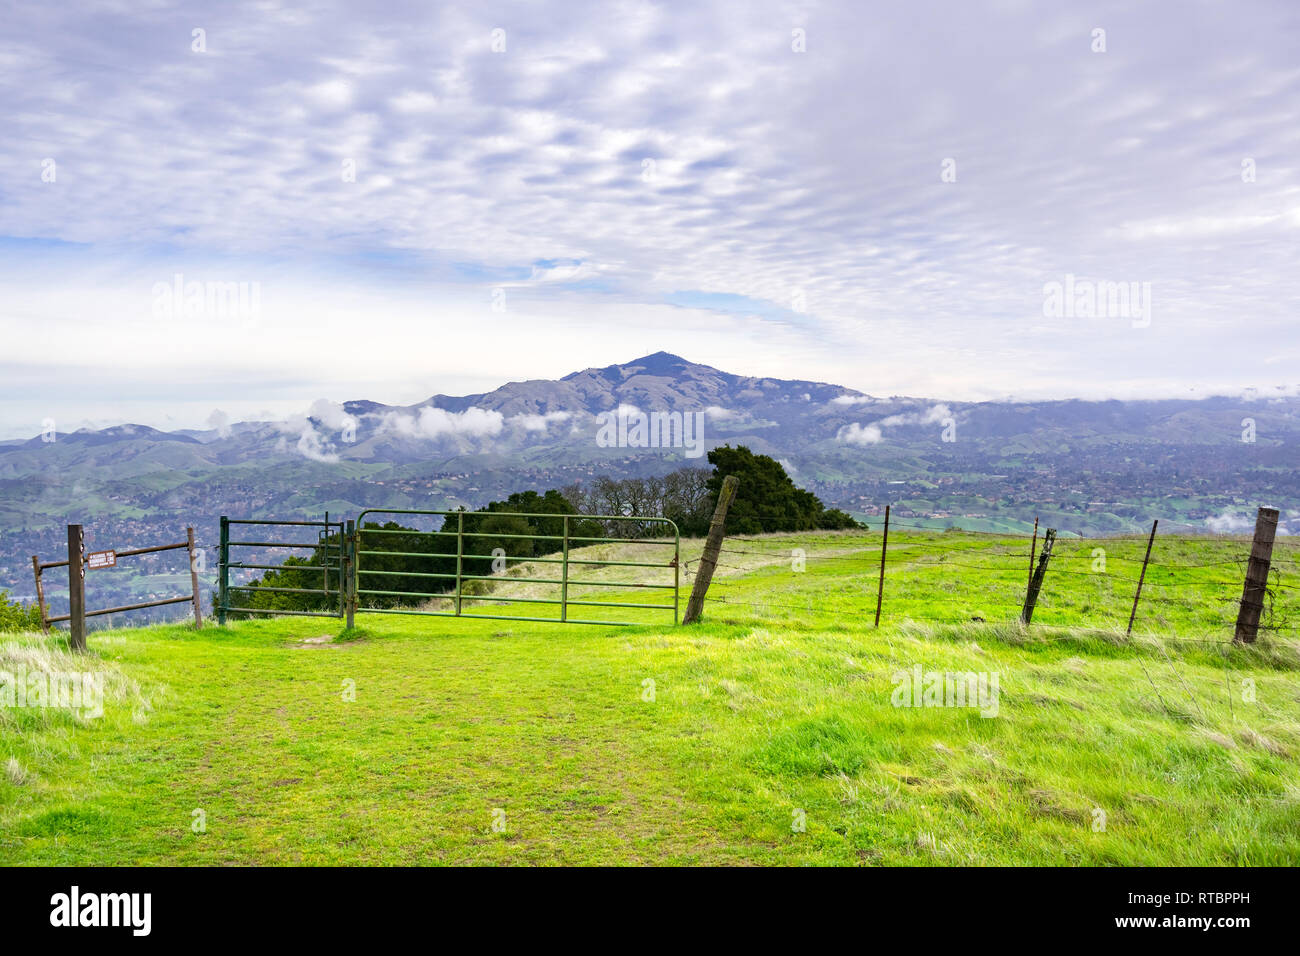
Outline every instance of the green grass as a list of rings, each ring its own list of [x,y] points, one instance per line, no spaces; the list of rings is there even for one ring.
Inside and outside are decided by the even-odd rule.
[[[1061,540],[1033,628],[1013,623],[1028,570],[1028,543],[1019,538],[891,531],[883,624],[873,630],[879,535],[828,534],[729,539],[702,626],[604,627],[363,614],[349,633],[335,620],[283,619],[193,630],[180,625],[92,633],[89,658],[73,658],[36,634],[0,646],[0,669],[92,669],[107,674],[104,717],[85,720],[57,710],[0,709],[0,864],[1046,864],[1050,865],[1295,864],[1300,861],[1300,656],[1289,636],[1271,632],[1253,649],[1230,646],[1244,543],[1233,539],[1159,539],[1134,638],[1123,637],[1145,539]],[[928,671],[997,672],[1001,689],[997,718],[962,707],[893,707],[894,674],[916,665]],[[1279,546],[1280,584],[1300,582],[1294,547]],[[1278,589],[1275,622],[1294,612],[1296,590]],[[534,615],[541,605],[482,605],[494,613]],[[1095,547],[1106,548],[1106,574],[1092,571]],[[795,548],[806,551],[806,571],[790,569]],[[194,810],[205,814],[206,832],[193,832]],[[493,830],[494,811],[504,811],[504,833]],[[645,600],[630,590],[608,600]]]

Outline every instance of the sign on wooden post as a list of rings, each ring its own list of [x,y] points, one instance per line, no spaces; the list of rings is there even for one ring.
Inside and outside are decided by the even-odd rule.
[[[89,570],[112,568],[116,566],[116,552],[112,550],[93,552],[86,554],[86,565]]]

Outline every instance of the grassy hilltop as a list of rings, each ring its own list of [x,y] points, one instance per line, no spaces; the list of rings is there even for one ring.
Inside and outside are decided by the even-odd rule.
[[[71,657],[40,635],[10,636],[0,644],[0,670],[94,670],[106,673],[104,717],[84,720],[56,710],[0,708],[0,864],[638,864],[1298,864],[1300,856],[1300,657],[1292,636],[1300,581],[1296,547],[1279,543],[1272,630],[1252,649],[1230,646],[1246,543],[1238,539],[1158,539],[1132,640],[1123,637],[1146,539],[1060,539],[1032,628],[1014,624],[1030,561],[1024,538],[891,530],[883,622],[873,630],[880,536],[858,532],[728,538],[703,625],[674,629],[664,611],[619,612],[662,623],[611,627],[363,614],[346,635],[337,621],[292,618],[194,630],[178,625],[92,633],[89,658]],[[894,707],[896,673],[922,670],[998,674],[997,717],[964,707]],[[591,588],[599,600],[646,601],[646,591]],[[479,605],[501,615],[545,613],[544,605]],[[504,581],[498,593],[532,594],[540,586]],[[684,542],[684,557],[698,559],[699,542]],[[807,570],[793,571],[800,548]]]

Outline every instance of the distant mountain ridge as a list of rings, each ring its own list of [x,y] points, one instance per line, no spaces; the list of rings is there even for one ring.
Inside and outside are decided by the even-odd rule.
[[[853,390],[824,383],[741,376],[691,362],[673,354],[661,351],[630,362],[572,372],[558,380],[532,380],[508,383],[492,391],[464,396],[435,395],[412,406],[387,406],[372,401],[349,401],[342,407],[351,414],[364,415],[386,410],[418,411],[422,407],[435,407],[459,413],[473,407],[496,411],[508,416],[581,411],[591,414],[616,409],[621,403],[667,411],[695,410],[726,401],[761,398],[765,390],[801,388],[826,399],[840,395],[861,395]]]
[[[938,521],[1013,527],[1056,512],[1061,526],[1084,531],[1139,527],[1152,515],[1163,515],[1162,526],[1205,529],[1210,521],[1239,522],[1263,502],[1283,507],[1287,522],[1300,517],[1296,467],[1300,462],[1300,398],[1218,398],[1147,401],[948,402],[893,396],[886,399],[825,382],[738,375],[660,351],[632,361],[576,371],[556,380],[526,380],[468,396],[435,395],[411,406],[394,406],[363,399],[338,404],[321,400],[304,414],[279,422],[238,422],[218,430],[163,431],[140,424],[0,444],[0,529],[21,542],[24,533],[43,534],[70,519],[142,522],[212,519],[220,513],[289,517],[372,507],[474,507],[524,488],[542,490],[602,475],[650,474],[707,463],[680,448],[609,447],[598,442],[598,416],[625,406],[648,412],[703,414],[705,448],[740,443],[781,460],[799,482],[831,505],[869,516],[887,504]]]
[[[661,351],[624,363],[572,372],[558,380],[541,379],[509,382],[492,391],[461,396],[438,394],[414,405],[394,406],[370,400],[350,400],[335,408],[355,420],[363,434],[367,420],[378,427],[387,416],[417,415],[425,408],[460,414],[475,410],[500,414],[504,425],[512,419],[531,416],[596,415],[628,405],[646,411],[709,411],[714,421],[733,421],[719,432],[735,431],[744,417],[769,425],[795,420],[820,426],[820,433],[781,436],[775,443],[801,444],[814,437],[844,440],[843,427],[883,420],[887,429],[915,427],[918,420],[897,420],[900,415],[939,408],[961,415],[976,437],[1022,434],[1029,431],[1066,433],[1075,440],[1101,436],[1119,438],[1166,427],[1189,439],[1222,437],[1223,428],[1204,429],[1205,420],[1227,409],[1277,414],[1289,430],[1300,404],[1294,397],[1248,400],[1223,397],[1129,401],[1072,399],[1018,402],[948,402],[904,397],[878,398],[849,388],[821,382],[733,374]],[[218,430],[187,429],[167,432],[140,423],[58,434],[56,443],[99,447],[122,442],[179,442],[205,445],[217,442],[253,441],[294,431],[299,418],[283,422],[239,422]],[[0,443],[0,456],[13,449],[53,444],[43,436]],[[322,430],[332,427],[331,416],[313,411],[300,419]],[[368,457],[337,447],[340,458]],[[426,435],[431,439],[456,434],[454,428]],[[847,444],[877,444],[850,439]]]

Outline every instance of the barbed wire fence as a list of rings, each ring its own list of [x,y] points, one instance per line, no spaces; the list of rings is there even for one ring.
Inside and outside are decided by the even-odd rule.
[[[733,535],[722,540],[706,602],[722,614],[774,622],[794,616],[835,627],[874,626],[865,606],[851,611],[836,597],[875,598],[888,620],[938,625],[991,626],[1022,622],[1041,536],[1011,531],[974,531],[891,520],[887,536],[879,530],[822,533],[787,530],[787,518],[758,519],[778,529],[770,533]],[[1222,661],[1229,708],[1232,713],[1232,649],[1240,644],[1231,633],[1250,587],[1252,541],[1232,536],[1157,535],[1058,538],[1036,599],[1038,615],[1029,626],[1038,642],[1077,641],[1081,633],[1123,643],[1134,650],[1148,684],[1166,712],[1177,717],[1204,716],[1204,707],[1167,647],[1217,650]],[[1274,541],[1262,592],[1258,630],[1272,637],[1295,636],[1300,608],[1300,542]],[[1184,713],[1170,706],[1148,664],[1148,659],[1172,675],[1180,697],[1186,695],[1191,708]],[[752,574],[771,578],[767,594],[756,595]],[[701,558],[685,561],[684,572],[689,581]],[[832,576],[807,574],[824,568],[842,572]],[[1139,622],[1140,640],[1132,640],[1133,620]]]

